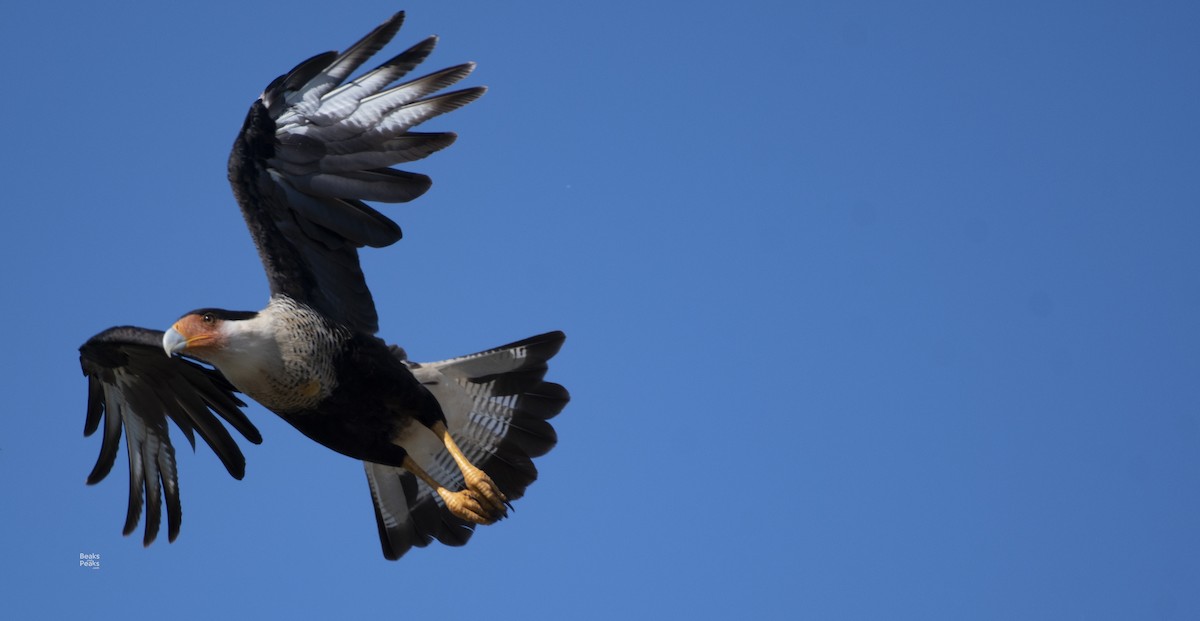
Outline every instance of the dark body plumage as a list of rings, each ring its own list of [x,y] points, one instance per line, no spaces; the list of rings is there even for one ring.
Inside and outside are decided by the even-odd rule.
[[[400,227],[363,201],[407,202],[431,187],[427,176],[393,169],[392,165],[421,159],[455,142],[455,134],[413,132],[411,127],[472,102],[485,92],[482,86],[435,94],[469,75],[474,64],[457,65],[399,84],[394,83],[428,56],[437,40],[432,36],[348,82],[349,75],[390,40],[404,20],[400,12],[345,51],[316,55],[274,81],[251,106],[229,157],[229,180],[269,280],[271,300],[258,312],[206,308],[189,312],[165,332],[127,327],[105,330],[80,347],[81,365],[90,383],[86,435],[105,425],[100,457],[88,483],[98,482],[110,471],[123,431],[130,451],[130,497],[125,534],[135,529],[146,498],[146,545],[155,540],[165,497],[171,541],[178,535],[181,516],[175,460],[165,421],[173,420],[194,446],[194,430],[213,448],[234,478],[242,477],[245,459],[220,419],[256,444],[262,438],[242,413],[239,392],[261,403],[310,438],[335,451],[363,461],[385,558],[395,559],[434,540],[455,546],[467,542],[476,523],[487,524],[504,516],[507,503],[521,497],[538,474],[531,460],[553,448],[557,436],[548,421],[570,400],[564,387],[542,379],[565,337],[555,331],[478,353],[433,363],[411,363],[402,349],[377,338],[378,316],[358,260],[358,248],[388,246],[401,238]]]
[[[391,352],[386,343],[377,338],[359,333],[349,337],[333,360],[338,386],[316,408],[276,412],[305,435],[329,448],[354,458],[390,466],[401,467],[406,450],[388,440],[399,434],[415,420],[428,426],[445,418],[436,399]]]

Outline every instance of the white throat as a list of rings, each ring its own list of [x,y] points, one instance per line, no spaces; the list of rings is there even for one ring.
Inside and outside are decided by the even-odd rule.
[[[250,319],[223,322],[221,330],[224,341],[219,353],[209,355],[209,361],[240,391],[268,408],[278,412],[314,408],[338,386],[333,362],[342,343],[337,331],[332,329],[318,313],[285,297],[273,297],[267,307]]]
[[[269,307],[251,319],[224,322],[221,329],[225,344],[218,352],[208,352],[208,360],[240,391],[258,400],[257,395],[270,391],[270,378],[282,378],[286,371],[275,323]]]

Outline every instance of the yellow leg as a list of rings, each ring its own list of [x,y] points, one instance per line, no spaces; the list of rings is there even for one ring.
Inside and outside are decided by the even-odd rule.
[[[469,462],[449,433],[444,423],[439,422],[429,427],[443,443],[463,474],[467,489],[475,494],[484,504],[493,522],[507,516],[507,500],[492,479],[484,472]]]
[[[411,472],[437,492],[451,513],[461,519],[479,524],[486,525],[494,523],[499,517],[492,517],[492,513],[481,500],[477,494],[469,489],[458,492],[451,492],[434,479],[410,457],[406,456],[402,463],[403,467]]]

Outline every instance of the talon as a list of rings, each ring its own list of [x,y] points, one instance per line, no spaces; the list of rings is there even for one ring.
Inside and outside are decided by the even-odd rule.
[[[489,525],[504,517],[504,514],[496,515],[495,512],[486,507],[482,497],[472,490],[464,490],[457,492],[450,492],[444,488],[439,488],[437,491],[452,514],[461,519],[482,525]]]
[[[487,513],[492,522],[506,517],[509,505],[508,500],[495,483],[487,474],[472,464],[466,457],[459,448],[443,422],[437,422],[429,427],[442,441],[463,475],[465,485],[482,504],[486,505]]]
[[[506,517],[509,505],[507,499],[488,475],[480,470],[474,469],[464,476],[467,488],[487,504],[490,514],[495,515],[497,520]]]

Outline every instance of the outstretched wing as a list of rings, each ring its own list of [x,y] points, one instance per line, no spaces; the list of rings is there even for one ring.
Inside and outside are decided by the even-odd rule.
[[[351,81],[342,82],[395,35],[405,16],[400,12],[345,51],[318,54],[272,82],[251,108],[229,159],[229,178],[267,273],[272,294],[283,294],[303,302],[355,330],[371,333],[378,331],[377,313],[359,264],[357,249],[363,246],[384,247],[402,238],[398,225],[362,201],[405,202],[421,196],[432,184],[427,176],[389,168],[396,164],[419,160],[454,143],[454,133],[419,133],[408,130],[433,117],[456,109],[480,97],[486,89],[479,87],[433,95],[469,75],[475,66],[469,62],[392,86],[427,57],[438,40],[432,36]]]
[[[147,520],[143,540],[145,546],[155,541],[160,524],[162,500],[166,499],[169,541],[176,540],[182,519],[174,449],[169,439],[167,419],[172,419],[195,449],[195,432],[205,440],[235,479],[243,478],[245,463],[241,450],[217,417],[223,419],[253,443],[261,443],[261,435],[239,409],[245,405],[236,395],[234,387],[217,371],[178,357],[168,357],[162,347],[163,332],[128,326],[111,328],[89,339],[80,349],[81,368],[88,379],[88,402],[84,436],[91,436],[103,422],[104,433],[98,460],[86,483],[94,484],[105,478],[113,466],[123,431],[128,451],[130,487],[124,534],[129,536],[138,525],[145,496]]]

